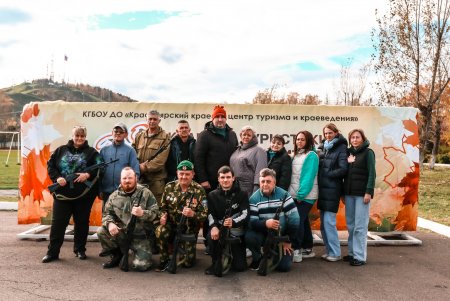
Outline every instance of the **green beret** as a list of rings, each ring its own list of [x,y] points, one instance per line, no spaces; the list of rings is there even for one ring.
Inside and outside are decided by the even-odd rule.
[[[180,162],[177,167],[177,170],[193,170],[194,168],[194,167],[193,163],[188,160],[184,160]]]

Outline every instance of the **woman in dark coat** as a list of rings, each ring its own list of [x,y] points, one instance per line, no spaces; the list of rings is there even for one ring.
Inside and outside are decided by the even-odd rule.
[[[291,159],[286,150],[284,146],[285,142],[283,136],[279,135],[274,135],[270,143],[270,147],[267,151],[267,155],[268,167],[276,172],[276,185],[282,188],[287,191],[289,187],[291,179],[292,169]]]
[[[334,124],[330,123],[323,128],[323,134],[325,138],[319,147],[320,153],[319,158],[319,190],[318,209],[320,210],[321,226],[321,232],[326,251],[322,258],[328,261],[337,261],[341,259],[340,245],[336,225],[336,214],[338,210],[340,198],[343,194],[343,179],[347,172],[348,167],[347,158],[347,140],[340,134],[338,129]]]
[[[72,131],[72,138],[68,143],[57,148],[53,153],[48,161],[47,166],[49,176],[54,183],[58,183],[59,187],[53,194],[54,198],[50,238],[47,254],[43,257],[42,262],[47,263],[59,259],[60,249],[63,243],[66,228],[72,215],[74,222],[74,245],[73,249],[75,256],[82,260],[86,259],[86,244],[89,227],[89,218],[92,205],[96,197],[98,190],[98,169],[87,172],[82,172],[88,167],[100,163],[101,159],[99,153],[93,148],[89,146],[86,139],[87,131],[84,126],[75,126]],[[66,181],[65,177],[76,172],[78,176],[71,184]],[[89,181],[89,185],[85,184]]]

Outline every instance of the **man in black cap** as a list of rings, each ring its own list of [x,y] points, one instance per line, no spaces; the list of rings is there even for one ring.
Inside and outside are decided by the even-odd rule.
[[[103,199],[102,212],[104,208],[104,205],[108,199],[109,195],[116,190],[117,190],[120,183],[120,175],[123,168],[128,166],[132,168],[139,179],[140,171],[139,164],[135,150],[124,142],[128,135],[128,130],[125,124],[120,122],[113,126],[112,136],[113,138],[112,144],[101,149],[100,154],[104,162],[108,162],[112,160],[118,159],[120,160],[106,166],[100,188],[100,197]]]

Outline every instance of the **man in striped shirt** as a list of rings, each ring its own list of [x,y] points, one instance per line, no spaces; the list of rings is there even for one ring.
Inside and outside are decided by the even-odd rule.
[[[261,246],[263,245],[269,229],[278,230],[280,235],[288,235],[290,242],[283,242],[283,251],[282,258],[277,268],[278,271],[286,272],[290,270],[292,264],[293,254],[291,243],[298,229],[299,221],[299,215],[295,203],[289,194],[283,189],[276,186],[276,173],[272,169],[266,168],[260,171],[260,189],[253,193],[249,200],[250,206],[250,215],[249,228],[246,234],[246,245],[252,252],[252,262],[249,269],[257,270],[262,256],[261,251]],[[274,218],[275,214],[280,206],[282,206],[278,221]]]

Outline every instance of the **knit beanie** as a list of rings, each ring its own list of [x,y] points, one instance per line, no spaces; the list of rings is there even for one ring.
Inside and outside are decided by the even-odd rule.
[[[216,105],[214,108],[212,115],[212,119],[213,119],[219,115],[223,115],[226,119],[226,112],[223,106],[219,105]]]

